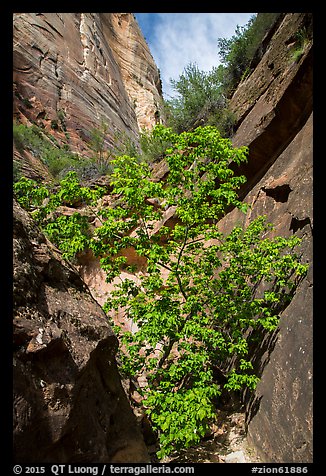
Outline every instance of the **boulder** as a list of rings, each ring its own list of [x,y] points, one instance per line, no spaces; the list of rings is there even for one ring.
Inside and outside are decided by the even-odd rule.
[[[246,463],[247,461],[243,451],[239,450],[239,451],[232,452],[225,456],[225,463]]]
[[[59,251],[48,242],[29,215],[15,202],[14,211],[13,325],[14,355],[13,374],[14,382],[14,462],[34,463],[47,462],[65,463],[108,462],[148,462],[149,458],[142,435],[122,386],[115,358],[118,343],[102,309],[92,297],[87,287],[73,267],[62,260]]]

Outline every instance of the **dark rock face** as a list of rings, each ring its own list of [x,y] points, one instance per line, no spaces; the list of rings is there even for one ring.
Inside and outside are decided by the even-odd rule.
[[[262,378],[253,398],[249,400],[247,417],[249,437],[266,461],[279,462],[312,462],[312,415],[313,393],[312,376],[313,342],[312,312],[313,308],[312,281],[312,223],[312,116],[291,143],[279,157],[264,178],[249,195],[256,200],[252,211],[253,215],[267,213],[268,217],[276,226],[276,232],[282,236],[288,236],[294,233],[302,239],[301,249],[303,262],[309,263],[309,273],[296,291],[291,303],[282,314],[279,329],[274,344],[264,349],[264,342],[257,352],[256,365]],[[279,196],[280,190],[290,191],[286,201],[283,192]],[[280,181],[268,182],[271,178],[275,180],[277,176]],[[262,184],[270,183],[270,189]],[[273,190],[274,196],[269,191]]]
[[[148,454],[128,401],[122,387],[115,360],[117,340],[106,320],[105,314],[90,294],[86,286],[74,269],[62,261],[59,253],[38,230],[30,216],[15,203],[14,208],[14,312],[13,316],[14,334],[14,456],[16,462],[149,462]]]
[[[313,62],[312,53],[312,15],[308,13],[288,13],[281,16],[255,69],[239,86],[232,99],[230,107],[235,112],[238,122],[233,144],[249,146],[249,160],[235,173],[243,173],[248,179],[241,191],[241,198],[251,206],[246,216],[237,210],[230,211],[220,223],[221,232],[227,232],[237,223],[245,225],[259,215],[265,215],[275,226],[274,234],[286,237],[295,234],[302,238],[301,250],[303,262],[309,263],[308,275],[299,285],[291,302],[282,312],[278,332],[263,340],[258,348],[253,350],[254,364],[261,380],[253,395],[246,395],[246,422],[249,441],[265,462],[295,463],[312,461],[312,357],[313,348],[312,317],[312,250],[313,246],[312,175],[313,96],[312,91]],[[58,253],[37,230],[27,214],[15,205],[14,238],[15,264],[14,268],[15,422],[15,453],[18,461],[93,462],[139,462],[149,460],[127,400],[123,392],[114,359],[117,342],[105,320],[105,316],[74,269],[63,263]],[[23,112],[32,115],[45,108],[37,101],[35,84],[41,85],[49,79],[35,79],[35,44],[33,54],[20,55],[21,46],[17,47],[17,74],[21,97],[30,97],[33,107]],[[90,128],[92,107],[84,105],[74,79],[74,88],[63,88],[60,102],[51,88],[47,98],[54,112],[60,108],[67,110],[67,125],[73,130],[76,117],[88,116],[84,123]],[[71,25],[79,26],[74,33],[81,47],[75,54],[86,76],[99,64],[93,62],[86,45],[93,42],[91,17],[79,18],[70,18]],[[119,97],[120,111],[129,130],[136,124],[136,117],[126,102],[121,79],[111,87],[112,101]],[[305,31],[308,39],[299,58],[293,62],[290,53],[295,45],[297,31]],[[31,27],[41,29],[49,37],[47,18],[36,18],[32,26],[21,13],[26,36]],[[49,71],[49,65],[54,64],[50,48],[47,58],[39,58],[41,71]],[[120,25],[126,32],[132,22],[118,15],[112,24]],[[115,58],[123,56],[124,46],[117,43],[112,51],[112,66]],[[60,83],[63,73],[54,69],[54,82]],[[52,35],[56,35],[53,27],[60,31],[60,17],[51,27]],[[130,71],[130,60],[122,69],[126,78]],[[158,172],[158,180],[164,176],[167,170],[162,167]],[[69,110],[74,94],[76,110]],[[129,88],[129,96],[135,91],[133,82]],[[101,22],[111,24],[108,17]],[[137,71],[143,68],[140,60]],[[23,109],[20,99],[17,108]],[[68,67],[65,78],[70,76]]]
[[[313,47],[312,40],[307,35],[307,42],[299,60],[295,63],[291,58],[291,50],[288,46],[295,43],[293,39],[298,32],[305,28],[312,30],[310,14],[287,14],[284,18],[271,40],[268,48],[262,59],[250,76],[240,84],[231,100],[230,106],[238,118],[238,127],[232,143],[236,146],[249,145],[249,158],[248,163],[242,166],[240,172],[247,176],[248,180],[242,191],[243,196],[261,179],[275,161],[294,138],[307,121],[313,108]]]
[[[249,145],[249,160],[240,170],[248,179],[241,192],[242,198],[252,206],[245,216],[234,209],[220,222],[221,230],[228,231],[236,222],[246,224],[259,215],[265,215],[275,226],[274,234],[286,237],[295,234],[302,239],[301,249],[303,262],[309,263],[309,274],[299,286],[290,304],[282,313],[278,332],[269,340],[265,339],[255,352],[254,361],[261,379],[256,391],[247,401],[247,416],[248,438],[265,462],[312,462],[312,374],[313,352],[312,310],[312,238],[313,234],[312,151],[313,126],[312,111],[312,40],[307,42],[299,61],[291,63],[287,47],[294,42],[296,31],[304,29],[307,33],[311,27],[311,14],[286,14],[272,38],[266,52],[252,74],[239,87],[232,99],[231,104],[239,119],[238,128],[233,140],[234,146]]]

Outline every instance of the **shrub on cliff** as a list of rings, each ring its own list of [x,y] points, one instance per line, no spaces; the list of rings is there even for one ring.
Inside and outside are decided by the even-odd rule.
[[[77,175],[75,171],[69,171],[65,178],[60,181],[59,187],[55,190],[51,190],[46,186],[38,184],[36,181],[23,177],[14,184],[14,193],[20,205],[30,212],[35,220],[41,227],[43,231],[52,242],[62,251],[64,259],[73,259],[78,252],[83,250],[89,246],[91,235],[89,226],[87,213],[82,214],[77,211],[71,215],[61,215],[57,211],[58,207],[63,206],[76,207],[94,205],[103,194],[104,190],[100,187],[93,189],[81,186]]]
[[[267,31],[275,21],[279,13],[262,13],[251,17],[247,24],[243,27],[237,26],[235,33],[230,39],[220,38],[217,39],[219,54],[223,66],[223,89],[226,96],[231,96],[244,75],[249,74],[251,63]]]
[[[71,167],[78,168],[79,162],[79,157],[63,147],[61,148],[53,138],[48,136],[42,129],[35,125],[28,126],[24,124],[20,124],[14,123],[13,128],[13,137],[15,145],[20,152],[26,150],[30,151],[33,155],[41,160],[48,168],[53,177],[58,177],[62,171]]]
[[[229,135],[229,129],[222,119],[223,111],[227,110],[227,103],[222,88],[222,78],[223,70],[220,68],[214,68],[209,72],[200,71],[195,64],[189,64],[180,76],[178,80],[171,80],[172,85],[177,94],[177,96],[169,100],[165,101],[166,116],[168,125],[174,129],[178,134],[186,130],[190,130],[195,127],[211,123],[215,125],[219,128],[222,135]]]
[[[26,150],[30,151],[33,155],[41,160],[47,167],[53,178],[59,180],[64,178],[69,172],[74,171],[81,180],[89,180],[111,172],[109,161],[101,156],[103,155],[100,149],[100,143],[94,139],[93,149],[96,156],[95,158],[90,158],[82,157],[70,151],[68,144],[60,145],[51,134],[45,132],[39,127],[35,125],[28,126],[24,124],[13,123],[13,139],[18,151],[22,152]],[[21,175],[16,165],[14,177],[14,181],[17,181]]]

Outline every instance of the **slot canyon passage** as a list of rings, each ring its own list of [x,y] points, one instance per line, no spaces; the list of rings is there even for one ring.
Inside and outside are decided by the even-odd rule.
[[[243,175],[248,179],[239,187],[239,199],[249,205],[246,212],[230,207],[218,223],[219,232],[228,234],[236,224],[245,227],[262,214],[275,226],[270,236],[301,238],[300,251],[301,261],[309,266],[288,304],[281,309],[277,330],[265,335],[250,352],[253,368],[260,379],[255,390],[237,393],[216,410],[216,420],[201,442],[164,460],[168,462],[245,462],[308,463],[313,461],[312,440],[312,371],[313,335],[312,331],[313,285],[312,279],[313,223],[312,202],[313,66],[312,15],[308,13],[278,13],[266,32],[249,70],[228,97],[228,107],[235,119],[231,139],[233,147],[248,147],[247,162],[229,164],[235,175]],[[141,398],[134,384],[122,375],[118,355],[118,339],[102,308],[112,290],[98,259],[91,249],[80,251],[73,260],[63,260],[62,252],[49,239],[15,197],[13,208],[13,304],[14,454],[15,462],[102,463],[137,463],[156,462],[156,436],[141,406]],[[15,125],[39,131],[32,145],[14,141],[14,165],[22,176],[42,184],[54,184],[55,160],[47,151],[52,170],[42,158],[45,140],[58,150],[81,156],[86,164],[82,184],[94,190],[98,185],[106,191],[100,199],[103,206],[114,207],[109,172],[102,173],[90,160],[97,154],[97,166],[101,164],[103,150],[122,150],[125,143],[140,146],[141,132],[167,122],[159,71],[133,13],[15,13],[13,21],[13,96]],[[101,225],[98,215],[80,203],[64,203],[54,212],[68,218],[78,211],[86,216],[94,229]],[[123,251],[129,263],[135,267],[134,274],[124,270],[119,278],[135,279],[146,264],[146,258],[138,255],[132,247]],[[175,206],[166,206],[154,227],[156,234],[164,227],[173,230],[179,224]],[[170,172],[165,157],[158,155],[150,166],[154,183],[163,183]],[[299,32],[305,32],[305,41],[295,60],[290,54],[296,44]],[[133,322],[125,318],[125,330],[135,331]],[[57,155],[57,162],[67,160],[65,155]],[[117,312],[117,320],[124,320],[123,312]],[[95,147],[100,136],[102,149]]]

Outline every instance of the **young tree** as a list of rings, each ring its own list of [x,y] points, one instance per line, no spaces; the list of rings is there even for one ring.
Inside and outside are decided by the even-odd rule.
[[[222,139],[216,128],[209,126],[179,135],[162,126],[156,126],[152,133],[172,145],[164,152],[170,171],[165,182],[156,182],[151,175],[148,165],[128,156],[117,158],[112,179],[113,191],[119,198],[115,207],[99,211],[104,223],[97,230],[90,246],[101,259],[102,268],[107,272],[107,280],[111,281],[120,274],[121,270],[134,271],[123,254],[123,249],[132,247],[139,256],[146,258],[146,270],[139,276],[139,283],[127,278],[117,285],[105,307],[108,314],[123,309],[126,316],[138,325],[136,333],[124,332],[115,326],[121,341],[120,355],[124,372],[135,379],[145,375],[147,384],[139,390],[143,397],[143,404],[154,428],[158,431],[160,445],[159,458],[169,454],[174,450],[197,443],[206,433],[215,413],[214,406],[222,390],[238,390],[244,387],[254,388],[258,380],[248,357],[251,329],[260,328],[271,332],[277,326],[278,314],[299,278],[306,270],[292,250],[300,242],[296,237],[268,239],[265,235],[270,227],[263,216],[252,222],[246,230],[238,226],[225,238],[218,229],[218,221],[232,205],[245,210],[236,193],[246,177],[235,175],[229,166],[231,162],[239,164],[246,160],[247,148],[234,149],[229,139]],[[155,227],[168,207],[174,207],[177,224],[173,227]],[[225,380],[222,385],[216,377],[217,369],[224,374]],[[264,290],[257,294],[259,284]]]
[[[294,249],[300,242],[299,238],[266,237],[271,226],[262,216],[252,221],[245,231],[238,225],[226,237],[219,231],[219,221],[229,207],[247,208],[238,198],[237,191],[245,181],[245,176],[236,176],[230,167],[231,163],[240,165],[247,158],[247,147],[233,148],[230,140],[222,138],[217,129],[211,126],[199,127],[192,132],[178,134],[158,124],[152,131],[154,139],[167,146],[164,153],[169,169],[167,180],[158,182],[151,176],[150,164],[126,155],[115,159],[111,185],[116,199],[114,206],[96,210],[103,224],[92,233],[78,211],[71,217],[56,217],[53,211],[62,203],[94,203],[104,192],[79,186],[76,175],[72,173],[63,180],[58,191],[50,195],[45,189],[25,179],[15,184],[15,192],[21,204],[32,211],[44,230],[54,241],[68,259],[86,247],[91,248],[100,261],[110,283],[123,271],[136,272],[123,253],[125,249],[132,247],[137,255],[145,259],[146,265],[137,282],[133,279],[123,279],[115,288],[104,307],[109,316],[120,310],[138,326],[135,333],[122,331],[118,326],[114,327],[120,339],[120,356],[123,371],[135,381],[140,377],[147,383],[139,389],[143,399],[142,403],[158,436],[160,445],[158,456],[162,458],[175,450],[198,443],[206,433],[215,416],[215,409],[221,392],[245,388],[254,389],[258,380],[248,355],[254,330],[272,332],[277,326],[280,312],[290,299],[298,281],[306,272],[307,267],[301,263]],[[177,221],[173,227],[159,226],[167,209],[173,210]]]

